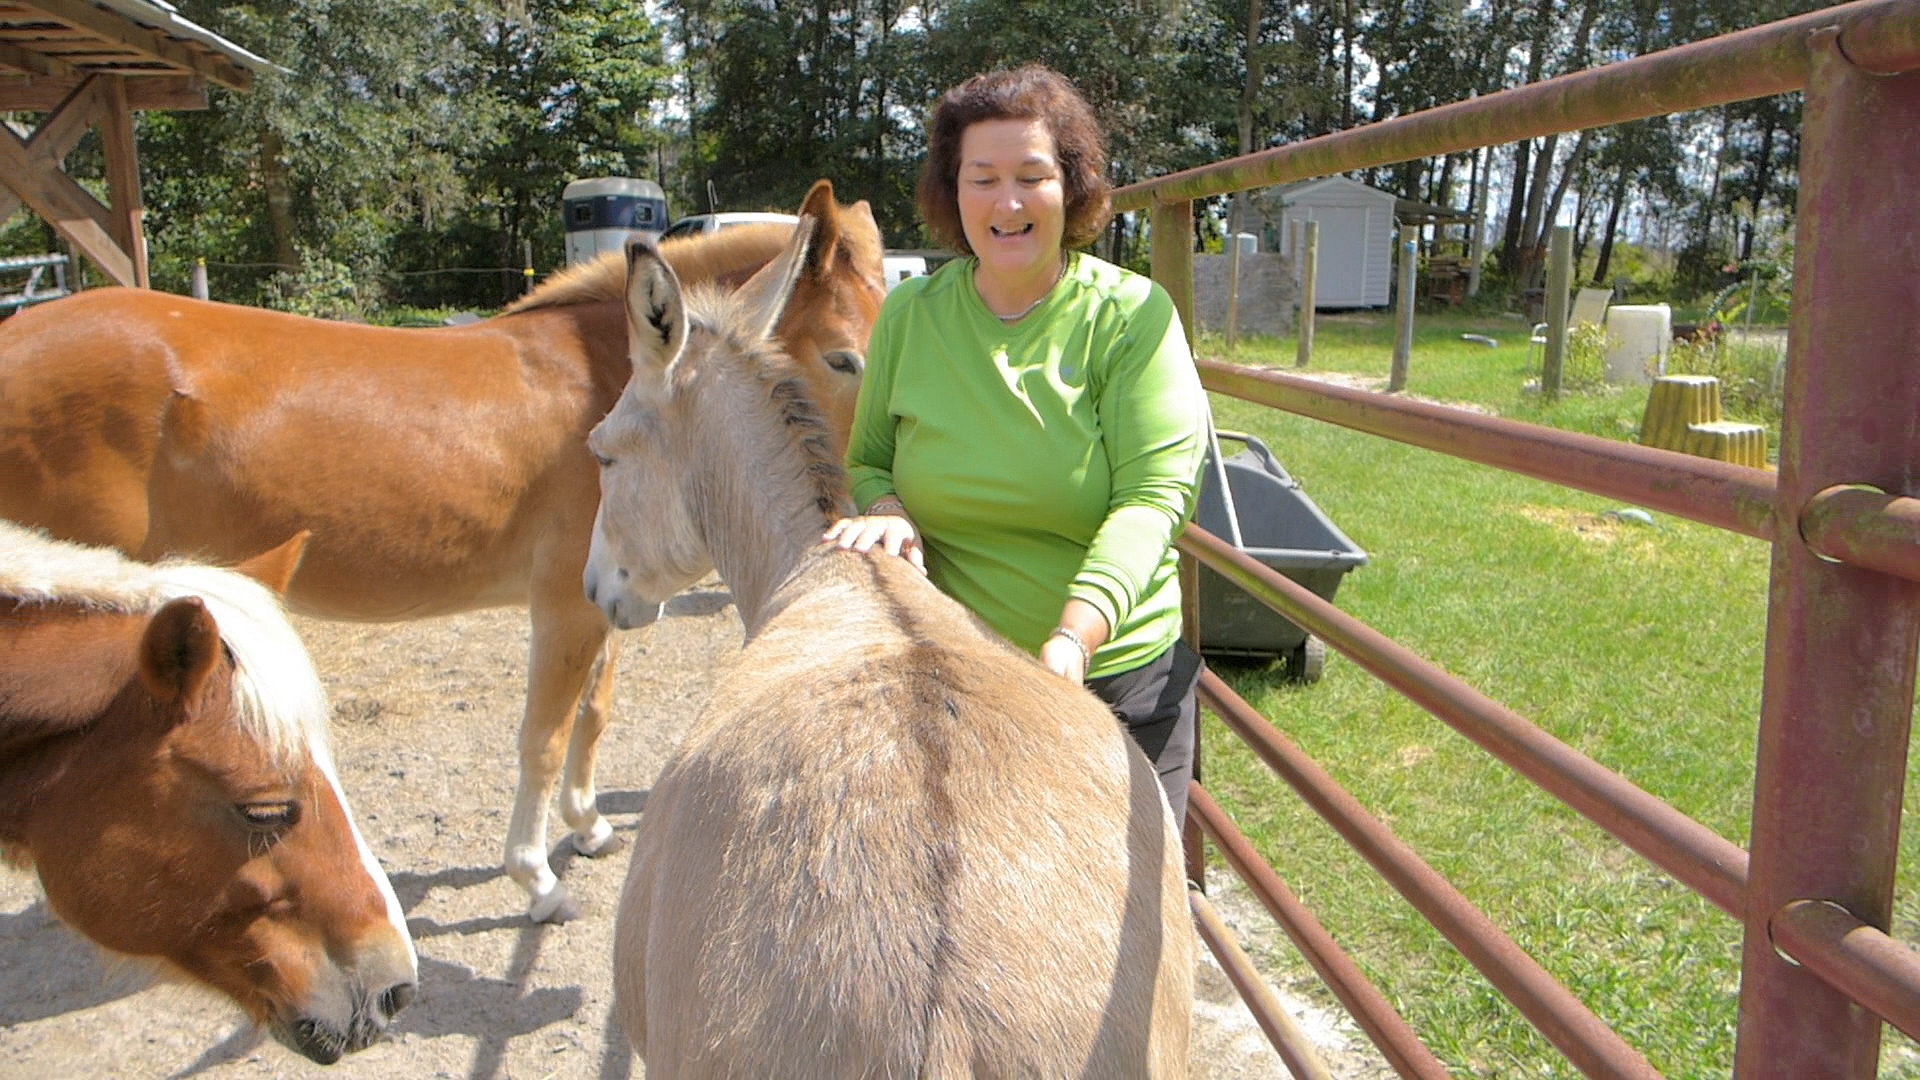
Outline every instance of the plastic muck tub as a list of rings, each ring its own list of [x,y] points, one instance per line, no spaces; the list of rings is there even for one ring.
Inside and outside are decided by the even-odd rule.
[[[1368,561],[1364,553],[1318,508],[1257,437],[1220,430],[1223,454],[1237,443],[1242,449],[1225,458],[1224,467],[1232,507],[1221,491],[1220,469],[1209,452],[1198,501],[1196,524],[1331,603],[1344,574]],[[1199,568],[1199,598],[1202,652],[1208,655],[1254,659],[1284,659],[1289,678],[1310,683],[1319,680],[1325,663],[1325,644],[1204,565]]]

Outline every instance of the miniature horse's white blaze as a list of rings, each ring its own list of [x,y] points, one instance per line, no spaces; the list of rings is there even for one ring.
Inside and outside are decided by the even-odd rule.
[[[392,887],[352,821],[326,741],[327,703],[317,675],[276,597],[298,562],[303,536],[234,571],[183,563],[144,566],[107,550],[62,543],[0,520],[0,841],[10,862],[35,869],[54,912],[68,925],[113,953],[156,962],[160,970],[226,994],[288,1046],[323,1064],[371,1044],[413,996],[418,982],[414,948]]]
[[[628,251],[633,374],[625,393],[589,439],[602,464],[602,498],[584,585],[615,623],[641,621],[710,558],[731,588],[748,633],[747,647],[654,785],[641,820],[615,932],[616,1013],[654,1080],[697,1077],[1183,1076],[1188,1067],[1193,949],[1177,835],[1154,770],[1101,702],[1007,645],[900,559],[858,555],[818,541],[831,517],[847,508],[845,481],[826,427],[767,330],[779,316],[798,255],[790,250],[732,298],[699,291],[684,303],[674,273],[648,249]]]

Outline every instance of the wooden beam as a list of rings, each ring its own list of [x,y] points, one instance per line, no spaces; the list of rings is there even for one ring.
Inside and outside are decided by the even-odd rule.
[[[103,78],[91,78],[82,82],[26,139],[28,150],[44,168],[63,169],[64,161],[89,128],[105,117],[107,85]],[[22,206],[21,200],[9,190],[0,190],[0,224],[8,221]]]
[[[138,282],[132,259],[114,240],[108,214],[95,198],[59,169],[46,166],[41,158],[10,130],[0,130],[0,180],[103,270],[115,283],[131,286]]]
[[[199,51],[181,42],[81,0],[32,0],[31,7],[108,41],[122,44],[235,89],[245,89],[251,84],[252,74],[219,54]]]
[[[61,59],[15,45],[4,41],[0,41],[0,64],[34,75],[78,78],[84,74],[78,69]]]
[[[128,76],[126,86],[128,106],[135,111],[152,110],[197,111],[208,108],[206,79],[195,76]],[[45,112],[56,108],[85,81],[83,77],[0,77],[0,110]]]
[[[56,165],[62,162],[84,134],[87,128],[96,124],[105,116],[108,105],[108,78],[95,76],[85,79],[49,114],[35,130],[28,143],[31,150]]]
[[[105,109],[100,128],[105,167],[109,188],[109,216],[112,235],[129,259],[135,284],[141,288],[149,288],[148,264],[143,225],[143,207],[134,135],[133,113],[127,104],[125,89],[126,78],[105,76]]]

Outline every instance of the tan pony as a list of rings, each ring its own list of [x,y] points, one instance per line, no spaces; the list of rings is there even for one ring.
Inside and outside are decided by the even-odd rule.
[[[618,625],[643,613],[712,561],[730,586],[749,635],[745,650],[650,791],[615,931],[616,1014],[653,1077],[1127,1077],[1183,1075],[1187,1071],[1193,949],[1177,836],[1154,770],[1101,702],[1003,642],[899,558],[856,555],[818,541],[847,500],[844,474],[821,410],[767,331],[780,319],[799,252],[791,251],[731,297],[700,290],[684,300],[670,267],[639,247],[628,255],[634,377],[592,436],[604,488],[586,580],[589,592]]]
[[[117,548],[141,560],[179,553],[230,563],[306,529],[313,538],[287,597],[295,610],[335,619],[395,621],[501,605],[529,605],[532,625],[528,694],[520,738],[521,775],[506,845],[506,869],[528,891],[534,919],[564,918],[571,908],[547,861],[547,805],[565,753],[561,811],[582,854],[604,854],[618,844],[595,804],[594,758],[611,699],[614,645],[606,621],[579,589],[600,488],[584,439],[628,382],[623,257],[616,255],[552,281],[501,316],[462,328],[404,330],[330,322],[143,291],[97,290],[21,313],[0,326],[0,516],[43,527],[65,539]],[[847,431],[868,333],[883,297],[881,237],[865,202],[842,208],[822,180],[801,207],[819,230],[780,333],[810,394],[826,401],[836,439]],[[792,228],[772,225],[667,246],[667,256],[696,278],[738,283],[784,247]]]
[[[341,794],[325,738],[328,713],[319,678],[270,587],[282,587],[300,557],[298,538],[234,571],[184,563],[147,567],[112,552],[66,544],[0,521],[0,846],[10,862],[36,870],[52,910],[69,926],[107,949],[225,994],[288,1046],[323,1064],[371,1044],[414,995],[418,972],[411,939],[389,881],[361,839]]]

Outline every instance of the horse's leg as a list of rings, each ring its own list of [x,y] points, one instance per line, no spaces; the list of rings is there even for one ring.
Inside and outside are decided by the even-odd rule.
[[[527,700],[519,741],[521,768],[504,856],[508,874],[530,893],[529,915],[536,921],[564,921],[576,913],[548,863],[546,836],[548,803],[583,690],[611,630],[602,613],[582,596],[576,586],[572,591],[535,589],[530,605],[531,631]]]
[[[573,845],[581,855],[597,857],[617,852],[623,843],[597,808],[594,775],[598,742],[608,725],[620,639],[618,635],[609,634],[593,667],[575,719],[567,751],[560,802],[562,817],[573,830]]]

